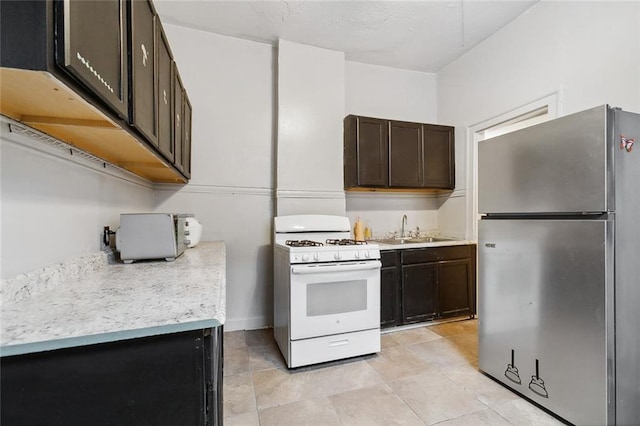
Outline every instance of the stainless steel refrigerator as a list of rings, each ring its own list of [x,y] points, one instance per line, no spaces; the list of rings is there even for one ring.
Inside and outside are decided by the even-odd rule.
[[[479,327],[479,368],[493,378],[571,423],[579,425],[639,425],[640,419],[640,151],[640,138],[640,115],[622,111],[605,105],[480,142],[478,149],[479,212],[483,215],[479,223],[478,247]]]

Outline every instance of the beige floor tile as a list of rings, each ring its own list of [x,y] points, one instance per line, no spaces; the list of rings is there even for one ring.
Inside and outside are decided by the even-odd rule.
[[[355,361],[350,363],[338,365],[333,367],[320,369],[314,372],[314,386],[323,391],[322,395],[330,395],[371,386],[383,383],[383,380],[377,372],[365,361]]]
[[[433,325],[430,328],[433,332],[441,336],[450,336],[469,333],[477,334],[477,319],[462,320]]]
[[[477,359],[477,357],[457,347],[453,344],[445,339],[440,339],[432,341],[405,346],[412,352],[425,361],[440,368],[458,365],[467,364]]]
[[[439,426],[513,426],[509,422],[490,409],[486,409],[445,421],[437,424]]]
[[[254,388],[251,375],[250,373],[245,373],[232,376],[223,377],[223,408],[225,417],[250,412],[256,410],[256,402],[254,394]]]
[[[441,373],[457,384],[463,387],[467,392],[475,394],[478,400],[491,407],[506,402],[521,399],[518,395],[507,389],[486,376],[470,365],[461,365],[457,366],[441,369]]]
[[[451,336],[444,338],[458,348],[467,353],[474,355],[475,358],[477,358],[478,352],[478,338],[477,334],[466,333],[468,334],[460,334]]]
[[[421,342],[433,341],[442,337],[433,332],[427,327],[421,327],[408,330],[393,332],[388,334],[389,337],[401,345],[413,344]]]
[[[267,329],[250,330],[245,332],[245,338],[247,346],[261,346],[273,344],[275,340],[273,332],[273,328],[265,328]]]
[[[519,399],[497,405],[493,408],[496,412],[513,424],[519,426],[559,426],[564,424],[527,401],[523,399]]]
[[[422,373],[434,367],[411,352],[405,346],[398,346],[384,349],[375,357],[366,361],[386,382]]]
[[[251,370],[249,351],[248,347],[231,347],[231,348],[224,346],[224,357],[223,376],[231,376],[252,371]]]
[[[320,366],[313,370],[297,371],[277,369],[259,371],[253,372],[253,378],[258,409],[309,399],[330,395],[364,387],[367,387],[382,383],[380,376],[364,361],[356,361],[350,363],[333,365],[326,367]]]
[[[274,368],[286,368],[286,363],[275,341],[270,344],[262,346],[249,346],[248,348],[249,362],[251,371],[256,371]]]
[[[260,426],[259,418],[257,411],[251,411],[251,412],[230,416],[224,418],[224,426]]]
[[[391,334],[387,333],[388,334],[382,334],[381,337],[381,348],[382,350],[393,347],[398,346],[399,346],[399,343],[395,340],[393,338]]]
[[[488,408],[471,394],[467,392],[461,387],[455,384],[438,372],[430,372],[389,383],[396,394],[406,403],[428,424],[434,424]]]
[[[299,401],[305,397],[304,393],[312,380],[310,372],[292,372],[288,370],[278,369],[271,369],[253,372],[252,374],[255,391],[256,401],[258,409]]]
[[[471,320],[382,334],[382,353],[288,370],[275,342],[272,329],[227,332],[224,336],[224,371],[223,388],[225,425],[294,424],[314,425],[355,424],[419,424],[415,420],[429,424],[440,422],[438,426],[512,425],[562,425],[559,421],[484,375],[477,370],[477,320]]]
[[[339,425],[340,421],[337,413],[329,399],[325,397],[306,400],[259,410],[259,418],[261,426],[276,425],[289,425],[293,426],[306,425]]]
[[[242,347],[246,347],[245,335],[245,331],[241,330],[239,331],[225,332],[223,335],[223,345],[225,349],[235,348]]]
[[[378,386],[351,391],[331,396],[330,400],[338,413],[342,425],[423,425],[421,419],[396,395],[392,391],[388,385],[378,385]]]

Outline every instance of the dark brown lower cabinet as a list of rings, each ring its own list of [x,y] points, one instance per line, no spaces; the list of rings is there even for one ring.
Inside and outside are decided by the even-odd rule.
[[[398,261],[399,253],[395,251],[385,251],[381,252],[381,259],[382,263],[381,274],[381,327],[383,328],[401,325],[400,308],[401,310],[400,297],[400,284],[398,268],[399,260]]]
[[[437,302],[438,298],[437,275],[437,264],[427,263],[428,264],[402,265],[402,324],[408,324],[425,321],[433,319],[437,316]]]
[[[461,316],[475,316],[476,294],[476,245],[466,245],[456,246],[381,251],[382,266],[381,273],[381,328],[385,328],[439,319]]]
[[[464,315],[472,315],[473,306],[475,302],[472,289],[468,286],[472,281],[475,286],[475,281],[472,277],[472,262],[468,259],[439,262],[437,268],[438,294],[439,313],[441,318],[452,317]]]
[[[222,327],[184,332],[14,356],[2,357],[1,404],[0,422],[3,426],[32,424],[65,425],[222,425]]]

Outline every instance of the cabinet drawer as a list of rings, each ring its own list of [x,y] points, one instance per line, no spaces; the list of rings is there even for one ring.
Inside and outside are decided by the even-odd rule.
[[[382,267],[397,266],[398,264],[398,253],[395,249],[391,251],[381,251],[381,257]]]
[[[409,264],[435,262],[445,260],[468,258],[470,257],[470,246],[455,246],[419,249],[410,249],[402,250],[401,254],[403,265]]]

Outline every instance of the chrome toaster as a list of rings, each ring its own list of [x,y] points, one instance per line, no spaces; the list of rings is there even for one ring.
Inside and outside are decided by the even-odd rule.
[[[186,225],[186,219],[194,216],[190,214],[149,213],[139,213],[135,214],[120,214],[120,226],[116,232],[116,248],[120,253],[121,260],[125,263],[131,263],[136,260],[151,259],[164,259],[168,261],[173,261],[184,252],[190,243],[189,238],[189,231]]]

